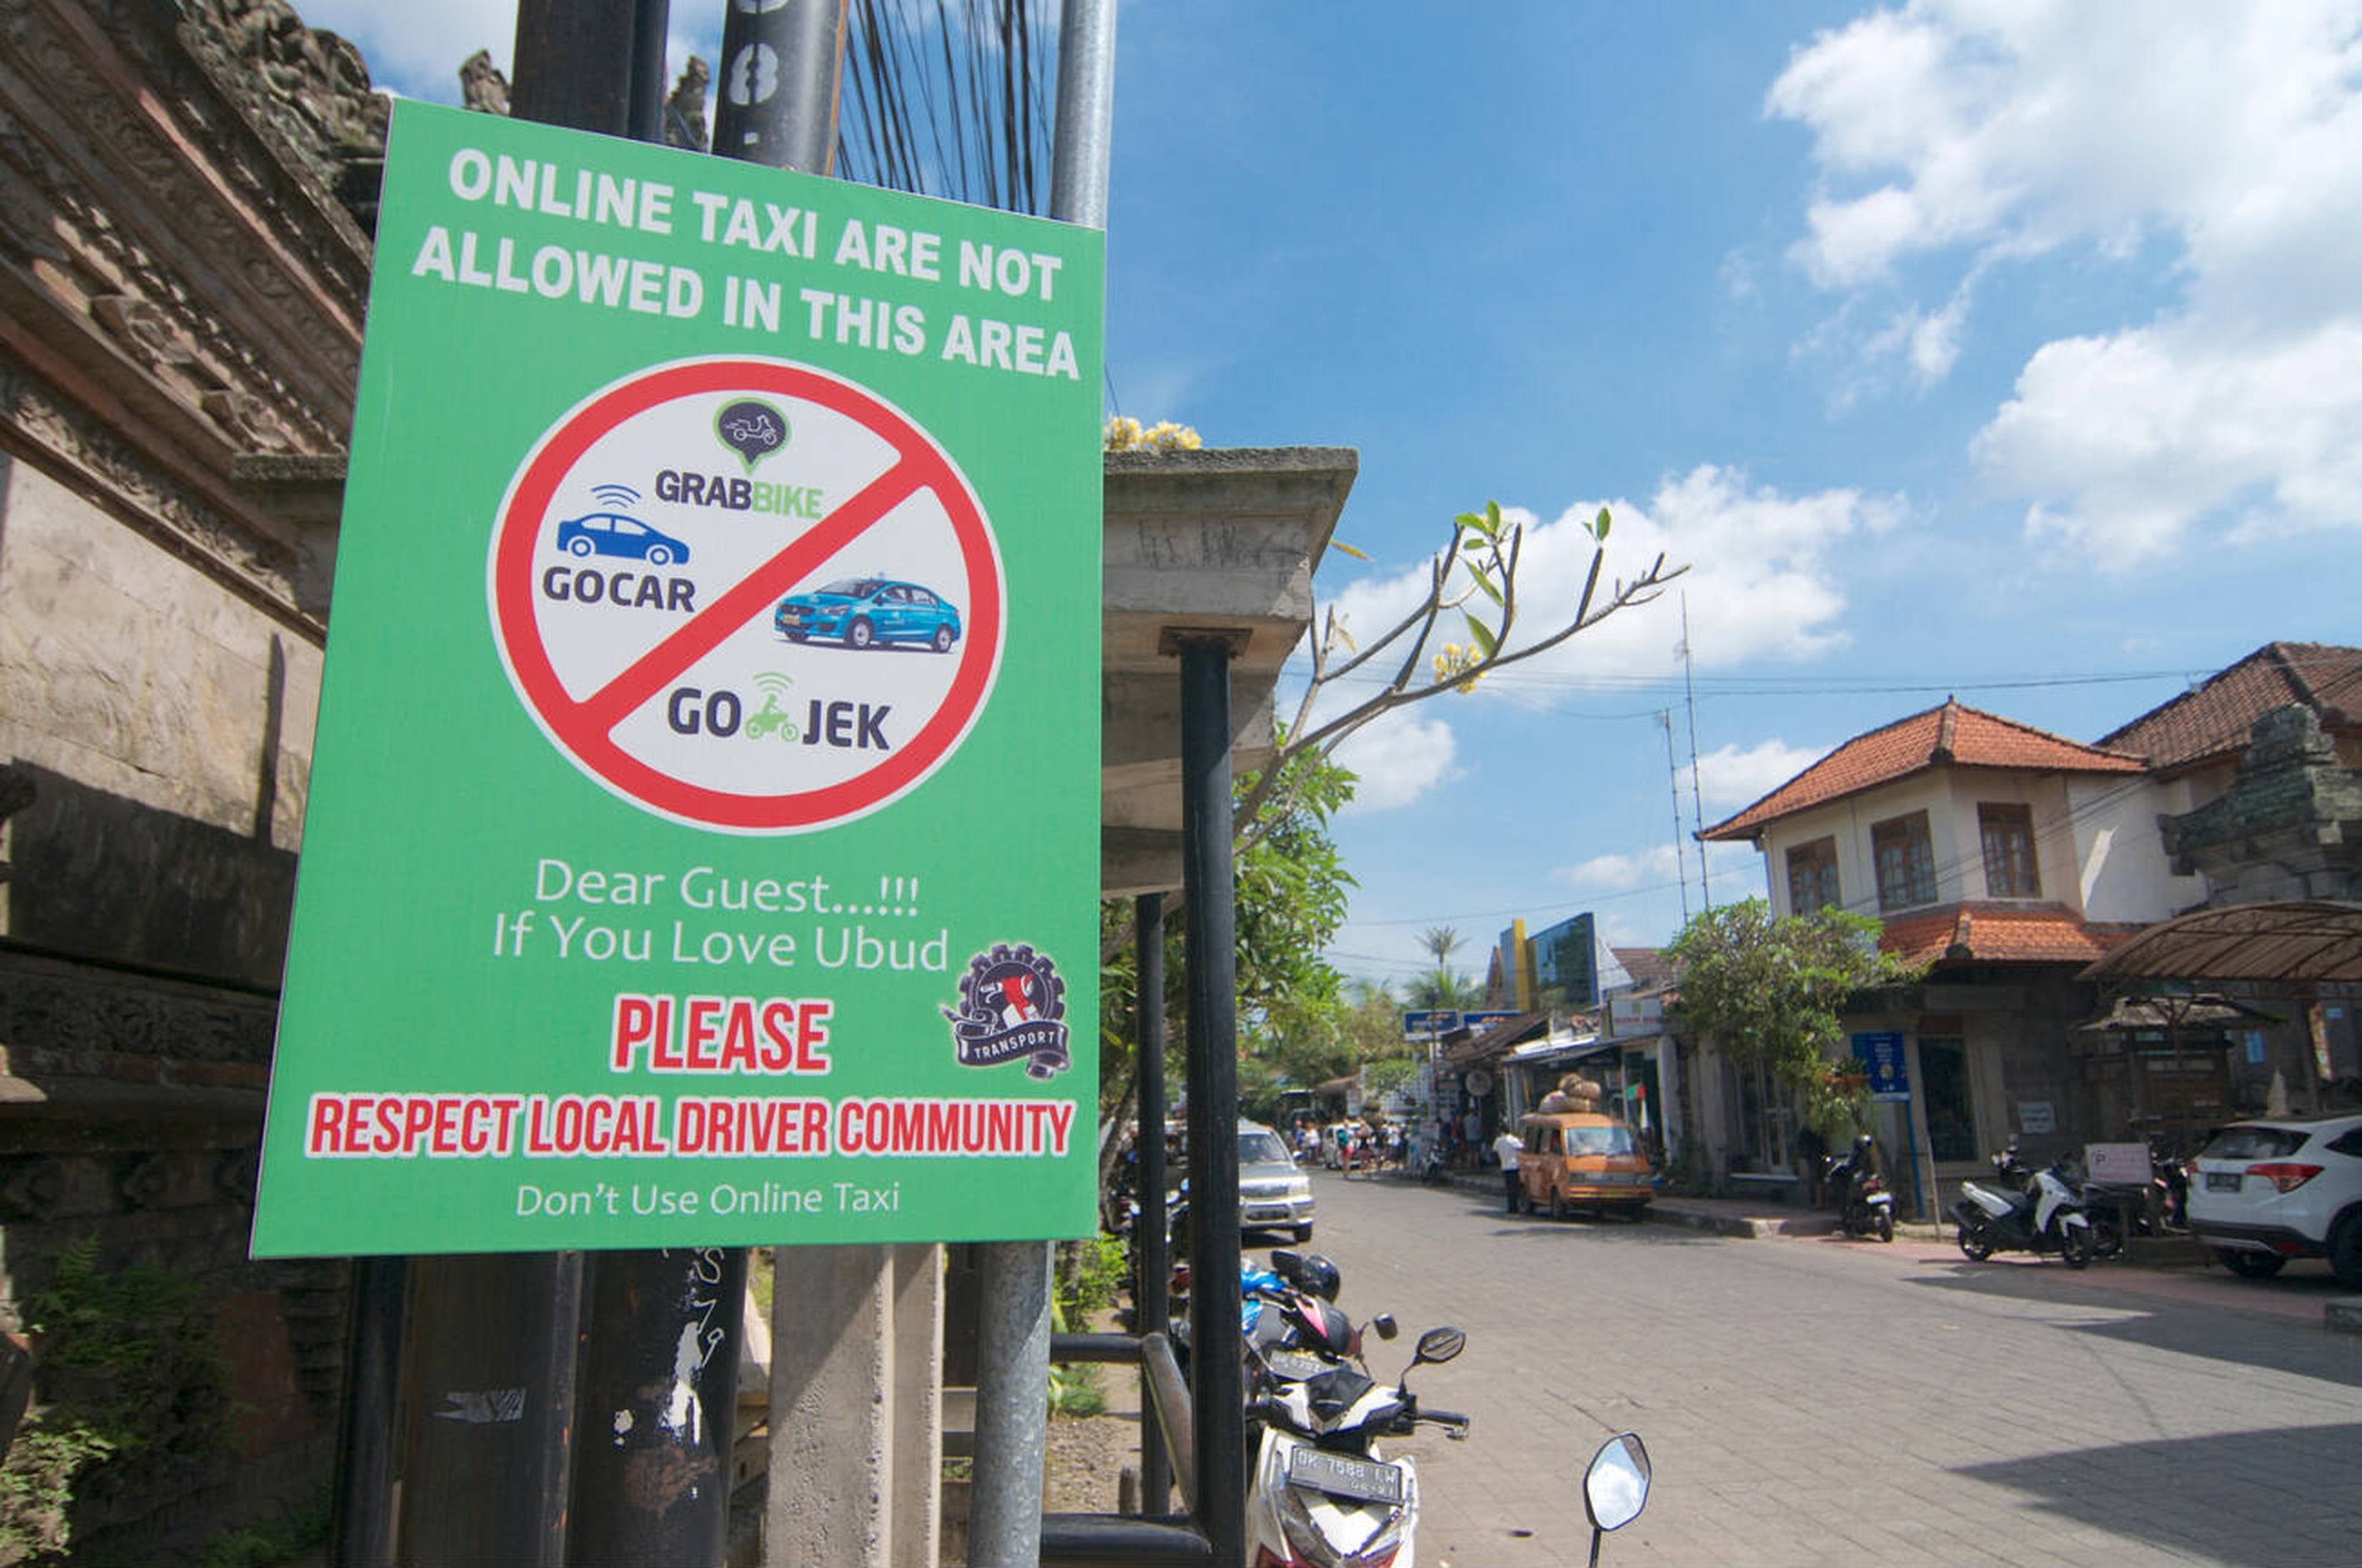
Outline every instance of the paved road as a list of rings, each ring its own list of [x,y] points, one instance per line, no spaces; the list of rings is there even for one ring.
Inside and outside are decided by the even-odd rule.
[[[1374,1375],[1391,1375],[1420,1328],[1451,1320],[1470,1332],[1462,1359],[1415,1374],[1412,1386],[1432,1403],[1476,1417],[1471,1441],[1417,1437],[1425,1501],[1420,1562],[1467,1565],[1582,1562],[1589,1543],[1577,1478],[1599,1441],[1617,1430],[1640,1431],[1657,1474],[1645,1516],[1606,1543],[1606,1564],[2346,1564],[2362,1562],[2362,1337],[2327,1334],[2319,1324],[2325,1283],[2296,1278],[2265,1286],[2096,1268],[2080,1276],[2051,1262],[1969,1264],[1941,1247],[1788,1238],[1735,1241],[1657,1226],[1508,1218],[1473,1194],[1321,1174],[1317,1245],[1341,1265],[1349,1309],[1395,1312],[1405,1336],[1372,1357]]]

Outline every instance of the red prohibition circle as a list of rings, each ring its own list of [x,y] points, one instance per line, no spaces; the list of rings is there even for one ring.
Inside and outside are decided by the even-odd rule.
[[[915,785],[949,756],[977,717],[996,675],[1005,612],[998,551],[981,508],[950,458],[908,417],[859,387],[808,367],[772,360],[731,359],[692,361],[646,370],[596,395],[544,438],[512,486],[495,525],[489,591],[497,645],[520,697],[543,731],[575,763],[610,790],[658,814],[696,824],[756,834],[809,831],[864,814]],[[714,392],[770,393],[818,405],[852,419],[893,449],[889,468],[660,641],[598,690],[578,700],[565,690],[545,646],[534,610],[534,552],[557,490],[592,446],[627,419],[668,401]],[[613,739],[613,730],[664,687],[912,495],[931,491],[951,523],[969,586],[966,635],[948,691],[925,723],[902,745],[860,774],[819,788],[772,795],[720,790],[679,778],[634,756]]]

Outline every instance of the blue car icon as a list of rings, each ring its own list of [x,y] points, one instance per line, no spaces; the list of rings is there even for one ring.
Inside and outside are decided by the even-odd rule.
[[[690,551],[685,543],[624,514],[613,513],[594,513],[560,523],[556,543],[558,549],[579,558],[596,555],[638,558],[658,567],[688,562]]]
[[[855,578],[834,580],[818,589],[790,595],[778,604],[775,616],[775,629],[792,642],[802,643],[816,638],[834,638],[849,648],[865,649],[882,644],[912,643],[927,645],[939,653],[947,652],[963,634],[958,609],[932,591],[915,583],[880,578]]]

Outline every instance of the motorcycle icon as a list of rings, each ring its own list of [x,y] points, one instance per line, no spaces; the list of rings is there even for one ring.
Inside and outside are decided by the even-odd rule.
[[[778,705],[780,697],[792,682],[792,678],[775,672],[767,672],[756,678],[756,684],[762,693],[763,706],[746,719],[743,732],[752,740],[776,734],[782,742],[794,743],[800,739],[800,730],[788,712]]]

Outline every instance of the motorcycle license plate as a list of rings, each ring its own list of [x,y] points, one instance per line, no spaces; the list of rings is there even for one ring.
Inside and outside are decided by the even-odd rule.
[[[1290,1484],[1359,1500],[1397,1505],[1404,1501],[1404,1485],[1401,1467],[1390,1463],[1366,1460],[1300,1446],[1290,1453],[1288,1478]]]
[[[2206,1185],[2209,1191],[2237,1191],[2241,1188],[2243,1173],[2235,1172],[2206,1172]]]

